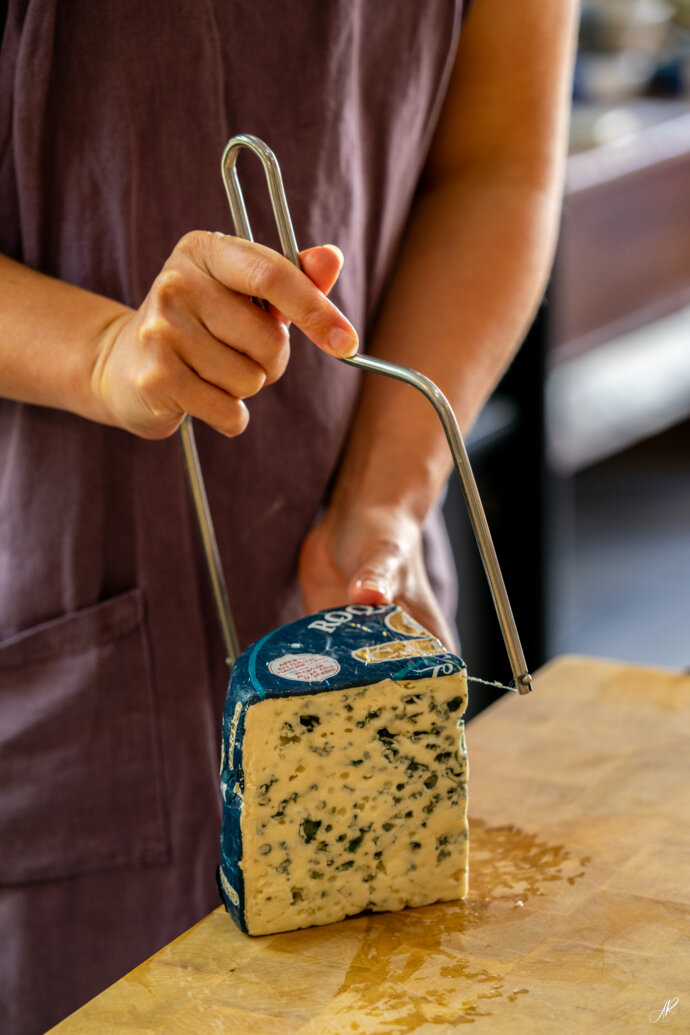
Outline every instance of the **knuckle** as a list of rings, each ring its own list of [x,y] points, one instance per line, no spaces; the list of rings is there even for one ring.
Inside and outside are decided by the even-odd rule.
[[[152,315],[143,322],[138,331],[138,343],[149,358],[162,358],[165,352],[172,346],[173,332],[168,320],[158,315]]]
[[[162,391],[164,384],[164,379],[161,373],[160,368],[148,365],[138,371],[135,381],[135,387],[138,393],[144,398],[156,398]]]
[[[309,335],[320,336],[326,332],[328,325],[328,313],[324,304],[323,304],[318,297],[310,300],[304,307],[301,315],[300,324],[307,332]]]
[[[265,358],[263,364],[266,374],[266,383],[271,384],[278,380],[285,371],[290,355],[290,338],[288,328],[281,321],[274,321],[274,325],[269,330],[264,345],[263,354]]]
[[[178,253],[185,256],[196,256],[203,245],[207,235],[203,232],[198,230],[192,230],[184,234],[179,240],[174,250],[173,254]]]
[[[243,386],[242,397],[249,397],[257,394],[264,386],[267,380],[266,372],[259,365],[251,363],[251,367],[245,372],[243,379]]]
[[[165,304],[168,302],[175,301],[182,292],[186,282],[186,278],[181,270],[169,268],[162,270],[155,279],[154,286],[154,290],[157,301]]]
[[[138,371],[135,380],[136,387],[142,396],[149,397],[157,397],[166,389],[170,388],[171,372],[162,364],[149,357],[148,361],[143,364]]]
[[[135,379],[137,389],[144,395],[156,395],[169,386],[174,378],[174,335],[168,322],[160,317],[153,317],[142,324],[138,332],[138,340],[140,347],[140,363]]]
[[[274,328],[274,341],[276,354],[285,353],[289,351],[290,343],[290,331],[288,326],[281,320],[276,320]]]
[[[224,434],[230,437],[235,437],[241,434],[246,428],[249,422],[249,414],[247,409],[241,401],[237,400],[231,400],[227,406],[221,426]]]
[[[263,298],[270,298],[275,292],[276,285],[280,282],[281,272],[278,265],[268,256],[254,252],[248,254],[245,262],[246,276],[252,294]]]
[[[154,282],[153,291],[155,302],[161,310],[168,310],[179,303],[180,298],[185,294],[188,278],[181,270],[174,268],[167,268],[160,273]]]

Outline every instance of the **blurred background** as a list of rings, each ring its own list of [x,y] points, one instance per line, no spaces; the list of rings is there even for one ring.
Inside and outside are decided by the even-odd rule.
[[[479,420],[468,445],[530,670],[557,654],[572,652],[679,670],[690,669],[690,0],[583,0],[573,95],[569,151],[560,242],[547,296],[521,352]],[[471,675],[510,682],[510,668],[456,479],[451,481],[445,510],[462,582],[457,624]],[[475,690],[472,714],[494,699],[495,692]]]

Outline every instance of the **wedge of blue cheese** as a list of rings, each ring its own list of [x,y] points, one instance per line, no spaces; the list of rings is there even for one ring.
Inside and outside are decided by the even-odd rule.
[[[261,935],[334,922],[365,910],[394,910],[464,897],[467,890],[468,843],[467,820],[467,762],[462,719],[467,701],[466,665],[397,606],[350,605],[340,610],[321,612],[276,630],[241,654],[232,673],[225,707],[221,767],[223,810],[219,888],[227,909],[245,932]]]

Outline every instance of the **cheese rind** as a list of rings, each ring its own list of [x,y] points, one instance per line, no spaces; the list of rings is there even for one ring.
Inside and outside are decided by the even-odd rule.
[[[361,607],[324,612],[284,627],[240,657],[232,675],[225,712],[221,780],[223,807],[219,885],[225,905],[241,927],[252,934],[265,934],[336,921],[364,910],[393,910],[463,897],[467,886],[467,763],[461,717],[466,705],[465,665],[396,607]]]

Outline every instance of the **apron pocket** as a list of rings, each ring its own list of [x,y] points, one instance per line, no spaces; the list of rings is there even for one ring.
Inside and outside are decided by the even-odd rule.
[[[141,591],[134,590],[29,630],[0,644],[0,884],[16,884],[62,878],[118,867],[166,863],[170,854],[157,720]]]

